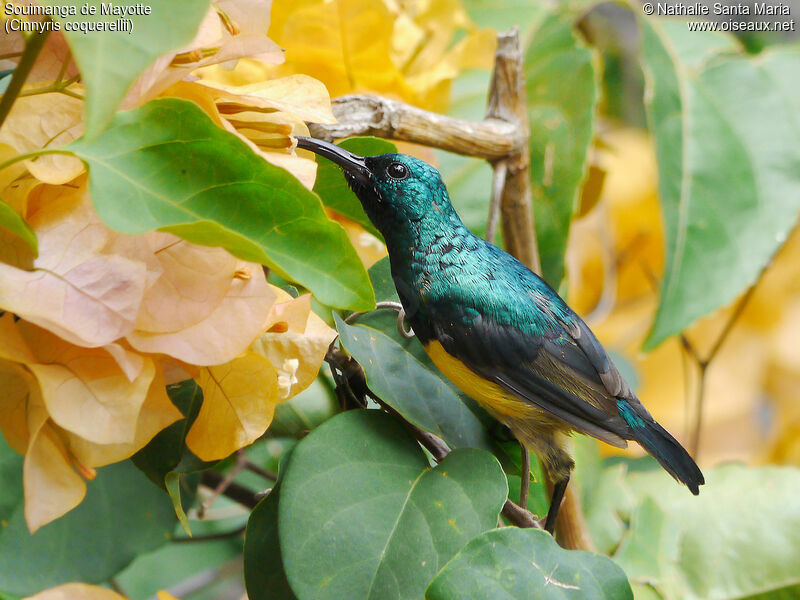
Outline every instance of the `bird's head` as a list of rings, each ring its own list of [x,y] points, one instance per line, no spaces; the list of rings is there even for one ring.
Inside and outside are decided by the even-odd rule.
[[[388,232],[383,229],[390,229],[400,224],[418,224],[424,221],[434,221],[455,215],[439,172],[425,162],[404,154],[387,154],[365,157],[354,154],[343,148],[320,140],[306,137],[298,137],[298,147],[309,150],[330,160],[342,168],[347,182],[359,199],[371,220],[386,237]]]

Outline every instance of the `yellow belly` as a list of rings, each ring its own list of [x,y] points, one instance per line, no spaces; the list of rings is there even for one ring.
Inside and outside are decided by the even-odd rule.
[[[513,420],[524,420],[528,419],[539,420],[543,417],[542,411],[530,403],[520,399],[497,384],[477,375],[462,362],[448,353],[438,341],[432,341],[424,348],[433,362],[442,373],[461,390],[476,401],[502,421]]]

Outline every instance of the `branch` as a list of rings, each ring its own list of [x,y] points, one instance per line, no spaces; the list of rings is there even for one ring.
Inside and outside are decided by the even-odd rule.
[[[486,121],[502,121],[512,126],[515,134],[522,137],[523,143],[514,145],[501,161],[494,163],[496,187],[502,186],[500,197],[504,243],[506,250],[539,275],[541,268],[536,238],[531,195],[528,146],[529,132],[522,52],[520,47],[518,27],[498,35],[497,46],[488,103]]]
[[[521,528],[534,528],[543,529],[542,525],[535,515],[520,506],[509,499],[507,499],[500,513],[511,523]]]
[[[246,507],[251,509],[255,508],[261,498],[258,493],[235,482],[229,482],[220,493],[225,496]],[[209,470],[203,472],[201,476],[201,483],[209,488],[216,489],[224,482],[225,476],[217,471]]]
[[[421,109],[402,102],[379,97],[363,95],[347,95],[332,100],[332,111],[338,122],[330,125],[309,123],[309,131],[313,137],[330,141],[350,136],[367,135],[416,143],[465,155],[477,157],[492,161],[501,159],[525,148],[527,138],[511,123],[496,119],[487,119],[478,123],[446,116]]]

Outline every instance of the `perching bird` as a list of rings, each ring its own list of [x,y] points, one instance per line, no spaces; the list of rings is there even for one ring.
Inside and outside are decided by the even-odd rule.
[[[552,533],[557,512],[574,464],[564,445],[565,435],[575,430],[618,447],[627,447],[627,440],[636,440],[668,472],[696,495],[705,478],[691,456],[647,411],[620,374],[590,329],[550,286],[511,255],[471,233],[457,216],[439,172],[429,165],[408,155],[396,154],[362,157],[332,144],[311,138],[298,137],[298,146],[328,158],[342,168],[347,181],[363,205],[364,210],[386,241],[394,283],[412,329],[437,368],[451,381],[507,427],[528,450],[535,453],[544,464],[555,486],[544,528]]]

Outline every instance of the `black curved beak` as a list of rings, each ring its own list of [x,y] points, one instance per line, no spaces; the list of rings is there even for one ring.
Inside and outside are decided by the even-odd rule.
[[[342,168],[346,175],[349,175],[362,183],[369,183],[371,176],[371,172],[365,163],[365,158],[350,152],[342,147],[320,140],[308,137],[297,136],[297,147],[313,152],[330,160]]]

